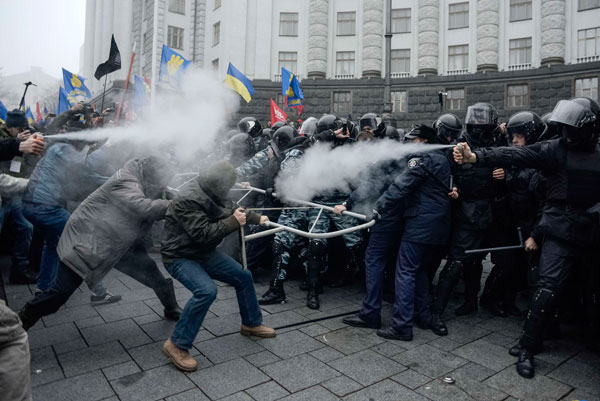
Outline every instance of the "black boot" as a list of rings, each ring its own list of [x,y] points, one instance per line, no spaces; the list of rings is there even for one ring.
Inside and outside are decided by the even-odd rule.
[[[307,307],[314,310],[319,309],[320,306],[318,296],[318,289],[320,282],[320,273],[322,266],[324,253],[325,255],[326,245],[317,241],[309,241],[309,251],[307,267],[307,281],[308,285],[307,302]]]
[[[362,245],[360,244],[348,248],[348,262],[339,279],[329,285],[333,288],[338,288],[351,285],[359,278],[360,274],[364,274],[365,267],[364,258],[364,251]]]
[[[440,313],[433,312],[432,315],[430,326],[431,331],[435,333],[436,335],[443,336],[448,335],[448,331],[447,327],[443,321]]]
[[[463,269],[463,262],[456,260],[450,260],[449,259],[440,273],[432,304],[432,320],[431,324],[433,332],[439,335],[447,335],[448,331],[446,326],[441,317],[442,314],[450,298],[452,292],[459,280]]]
[[[500,284],[502,273],[502,267],[495,264],[486,280],[483,292],[479,301],[480,306],[492,314],[499,317],[507,317],[507,312],[500,307]]]
[[[283,285],[283,281],[275,279],[271,283],[269,288],[262,296],[258,301],[259,305],[268,305],[281,303],[285,303],[286,297]]]
[[[182,311],[177,302],[175,295],[173,282],[171,278],[167,278],[159,287],[155,289],[155,293],[161,302],[164,307],[164,315],[165,319],[174,321],[178,321],[181,315]]]
[[[455,310],[455,315],[460,316],[470,314],[476,312],[478,309],[478,295],[480,288],[480,282],[482,269],[482,265],[477,261],[473,261],[465,266],[463,274],[465,285],[465,302]]]
[[[525,348],[522,348],[518,356],[518,360],[516,366],[516,370],[519,375],[525,378],[529,379],[534,377],[535,373],[535,367],[533,354]]]
[[[28,307],[28,304],[25,304],[18,314],[22,324],[24,330],[27,331],[37,323],[37,321],[41,318],[38,316],[34,316],[31,312]]]
[[[14,285],[17,284],[37,284],[37,279],[35,275],[31,273],[28,269],[21,270],[17,270],[13,268],[10,271],[9,279],[9,283]]]
[[[280,242],[275,241],[273,245],[273,264],[271,272],[271,277],[270,286],[266,293],[259,299],[259,305],[267,305],[279,303],[285,303],[286,297],[283,285],[287,272],[287,266],[284,262],[284,253],[286,250]]]
[[[518,357],[521,351],[521,347],[520,343],[517,343],[509,349],[509,353],[511,356]],[[540,345],[535,347],[537,348],[531,349],[530,348],[530,352],[534,355],[535,355],[544,351],[544,349],[543,344],[538,344]]]

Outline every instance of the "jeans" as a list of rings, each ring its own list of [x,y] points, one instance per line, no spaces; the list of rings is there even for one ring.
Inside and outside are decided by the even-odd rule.
[[[177,323],[171,338],[174,345],[182,349],[190,349],[210,306],[216,298],[217,292],[217,287],[213,279],[235,286],[242,324],[251,327],[259,326],[262,322],[262,314],[257,301],[252,274],[249,270],[243,270],[240,264],[230,257],[219,251],[214,250],[201,255],[196,260],[184,259],[177,259],[170,263],[165,263],[165,267],[170,274],[192,292],[192,297],[186,304],[180,319]]]
[[[4,221],[8,222],[8,226],[11,230],[14,239],[14,243],[12,253],[12,270],[24,273],[29,272],[29,250],[32,237],[33,227],[31,223],[23,216],[21,197],[17,196],[15,197],[2,199],[2,206],[0,209],[0,229],[3,225]]]
[[[58,268],[59,260],[56,248],[60,237],[65,226],[70,216],[69,212],[64,208],[57,206],[50,206],[27,202],[23,202],[23,213],[28,220],[40,231],[44,241],[42,256],[37,286],[40,290],[45,291],[49,288]]]
[[[372,323],[380,323],[381,319],[381,308],[383,284],[383,272],[386,264],[390,258],[396,256],[402,232],[373,230],[370,235],[369,241],[365,256],[366,272],[366,291],[362,308],[359,315],[362,320]]]

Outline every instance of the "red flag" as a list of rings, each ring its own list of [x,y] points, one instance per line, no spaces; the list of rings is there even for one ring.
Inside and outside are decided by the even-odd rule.
[[[271,98],[270,100],[271,108],[271,125],[278,121],[286,122],[287,120],[287,114],[282,111]]]
[[[39,102],[36,102],[36,122],[39,123],[42,119],[42,114],[41,114]]]

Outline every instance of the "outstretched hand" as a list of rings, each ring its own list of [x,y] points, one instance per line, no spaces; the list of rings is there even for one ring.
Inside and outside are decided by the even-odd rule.
[[[477,158],[476,154],[472,152],[467,142],[461,142],[453,148],[453,155],[455,162],[459,164],[470,163],[476,163]]]

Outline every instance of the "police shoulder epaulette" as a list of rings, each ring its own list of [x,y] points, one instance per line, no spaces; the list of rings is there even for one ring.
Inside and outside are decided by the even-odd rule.
[[[409,159],[408,163],[408,167],[410,168],[414,168],[418,166],[420,164],[421,160],[421,158],[419,157],[415,157],[410,159]]]

